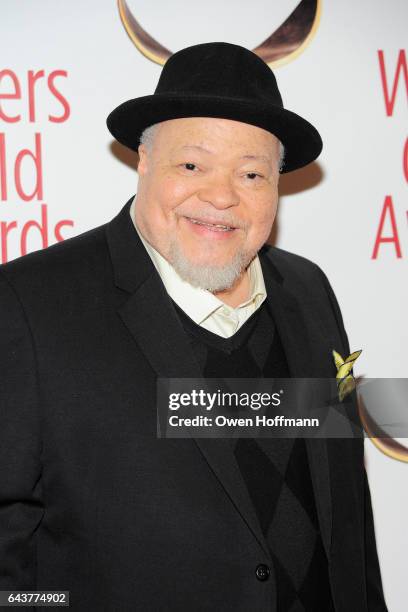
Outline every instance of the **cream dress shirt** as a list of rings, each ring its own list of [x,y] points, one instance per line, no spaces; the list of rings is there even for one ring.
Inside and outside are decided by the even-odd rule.
[[[173,267],[141,234],[135,222],[134,215],[135,197],[130,208],[130,216],[137,232],[144,246],[159,274],[168,294],[187,315],[197,324],[211,332],[225,338],[231,337],[260,306],[267,297],[261,266],[258,255],[254,258],[249,266],[250,298],[234,308],[226,304],[208,290],[195,287],[181,278]]]

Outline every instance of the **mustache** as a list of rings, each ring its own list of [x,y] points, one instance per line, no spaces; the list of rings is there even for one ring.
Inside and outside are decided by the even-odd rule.
[[[195,209],[194,211],[174,211],[178,217],[187,217],[195,219],[211,219],[214,223],[227,226],[245,230],[247,228],[247,224],[242,221],[230,216],[225,214],[221,216],[213,211],[199,210]]]

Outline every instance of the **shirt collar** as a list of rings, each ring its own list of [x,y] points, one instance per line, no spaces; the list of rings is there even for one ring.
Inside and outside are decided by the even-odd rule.
[[[184,280],[164,257],[144,238],[136,224],[134,216],[135,196],[130,207],[130,214],[133,224],[161,279],[169,295],[196,324],[200,324],[218,309],[222,307],[234,310],[209,291],[192,285]],[[242,308],[253,302],[257,305],[266,298],[266,292],[261,265],[257,254],[248,267],[250,290],[250,298],[239,305],[234,309]]]

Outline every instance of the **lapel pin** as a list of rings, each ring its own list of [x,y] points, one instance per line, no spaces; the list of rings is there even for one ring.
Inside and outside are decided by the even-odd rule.
[[[351,372],[355,362],[363,350],[359,350],[352,353],[345,359],[336,351],[333,348],[332,353],[337,371],[336,377],[338,390],[339,401],[342,402],[345,397],[355,388],[355,381]]]

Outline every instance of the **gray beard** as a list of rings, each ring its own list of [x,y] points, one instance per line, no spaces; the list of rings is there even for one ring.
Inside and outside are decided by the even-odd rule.
[[[252,252],[241,250],[237,252],[231,262],[223,266],[207,265],[199,265],[190,263],[183,253],[179,245],[176,241],[172,240],[168,252],[168,260],[182,279],[194,286],[212,292],[216,292],[231,288],[256,255],[258,251]]]

